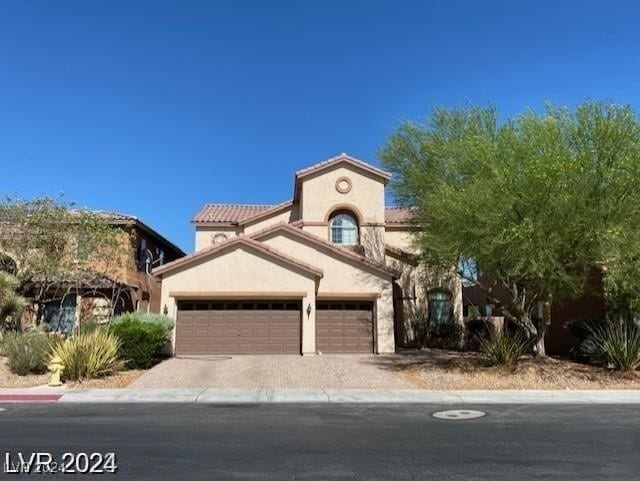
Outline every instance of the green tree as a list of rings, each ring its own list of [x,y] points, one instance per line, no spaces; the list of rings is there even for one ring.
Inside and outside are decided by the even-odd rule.
[[[18,327],[19,323],[19,315],[25,303],[24,299],[15,292],[18,286],[18,280],[6,272],[0,271],[0,332],[10,329],[14,329]]]
[[[396,174],[393,184],[395,196],[402,203],[416,206],[416,221],[422,226],[414,239],[426,261],[434,265],[459,266],[459,274],[482,289],[501,309],[506,318],[523,328],[532,341],[536,355],[545,355],[544,336],[550,321],[552,303],[583,292],[593,268],[602,268],[609,297],[621,296],[623,290],[613,291],[611,285],[625,286],[624,295],[633,297],[629,285],[640,285],[637,272],[640,197],[640,125],[631,108],[597,103],[585,103],[574,111],[548,106],[543,115],[530,112],[499,122],[495,109],[476,107],[458,110],[436,109],[425,123],[405,123],[390,138],[380,155],[386,167]],[[481,276],[465,267],[465,263],[478,266]],[[542,305],[542,317],[535,316]]]
[[[109,292],[113,295],[118,295],[124,266],[127,261],[127,237],[123,238],[123,231],[112,226],[110,217],[103,213],[78,208],[72,203],[46,197],[24,200],[8,197],[0,203],[0,252],[2,268],[16,277],[18,293],[29,298],[36,308],[37,322],[42,319],[45,304],[81,290],[97,293]]]

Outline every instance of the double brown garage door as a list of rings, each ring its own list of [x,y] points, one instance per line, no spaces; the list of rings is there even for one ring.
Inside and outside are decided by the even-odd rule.
[[[299,354],[301,338],[300,333],[300,301],[179,301],[176,331],[176,355],[232,354]]]
[[[297,301],[257,301],[179,301],[178,306],[175,349],[177,355],[241,354],[301,354],[301,303]],[[373,314],[371,302],[348,301],[318,301],[316,305],[316,350],[323,353],[372,353],[374,345],[373,334]]]

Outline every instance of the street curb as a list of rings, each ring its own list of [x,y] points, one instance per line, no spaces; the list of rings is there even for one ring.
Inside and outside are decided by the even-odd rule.
[[[65,390],[58,402],[63,403],[189,403],[214,404],[311,403],[385,403],[450,404],[640,404],[640,390],[585,390],[547,391],[529,390],[507,391],[436,391],[414,390],[358,390],[336,389],[148,389],[107,389]]]
[[[31,403],[54,402],[59,401],[63,394],[37,394],[17,393],[15,394],[0,394],[0,403],[8,403],[27,402]]]

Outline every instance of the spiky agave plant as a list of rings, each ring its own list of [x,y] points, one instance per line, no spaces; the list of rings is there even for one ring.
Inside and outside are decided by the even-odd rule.
[[[519,332],[513,332],[506,330],[501,330],[491,329],[488,337],[483,337],[479,339],[480,350],[484,353],[491,364],[496,365],[512,365],[517,363],[520,358],[528,352],[530,345],[524,335]]]
[[[634,371],[640,367],[640,330],[635,324],[628,322],[618,322],[618,321],[589,328],[590,335],[587,341],[589,351],[602,360],[609,368],[620,371]]]
[[[64,366],[63,377],[68,380],[84,380],[109,375],[122,369],[124,365],[118,356],[120,341],[117,336],[105,329],[98,329],[91,332],[79,332],[64,342],[57,345],[52,349],[52,356],[58,356]]]

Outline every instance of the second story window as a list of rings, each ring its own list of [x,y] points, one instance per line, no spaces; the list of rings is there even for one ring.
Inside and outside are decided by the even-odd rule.
[[[330,239],[332,243],[340,245],[345,245],[349,246],[358,244],[358,225],[354,216],[348,213],[341,212],[331,218],[330,223]]]

